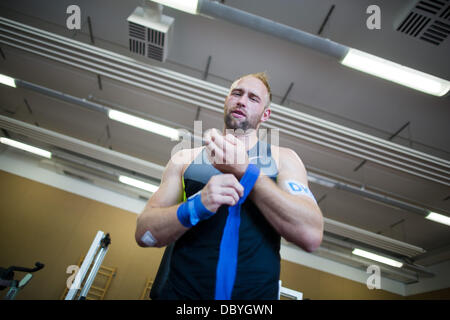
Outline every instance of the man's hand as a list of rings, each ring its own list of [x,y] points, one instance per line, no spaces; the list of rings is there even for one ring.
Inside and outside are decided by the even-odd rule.
[[[231,134],[223,136],[214,129],[211,129],[205,136],[205,141],[207,154],[210,161],[215,168],[224,173],[230,173],[239,179],[243,176],[249,163],[248,157],[244,143]]]
[[[225,205],[234,206],[239,200],[243,196],[244,190],[243,186],[239,182],[235,176],[231,174],[223,174],[221,175],[216,175],[211,178],[201,192],[201,200],[203,204],[208,210],[212,212],[216,212],[221,205]]]

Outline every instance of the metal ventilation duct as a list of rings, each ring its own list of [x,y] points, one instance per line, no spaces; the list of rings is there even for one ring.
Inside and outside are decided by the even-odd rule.
[[[220,19],[267,34],[292,42],[311,49],[321,53],[335,58],[341,61],[345,56],[350,48],[332,41],[297,29],[238,9],[230,7],[215,1],[203,0],[199,0],[198,5],[198,13],[204,15]]]

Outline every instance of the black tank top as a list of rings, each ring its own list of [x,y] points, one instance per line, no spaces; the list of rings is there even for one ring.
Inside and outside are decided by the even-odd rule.
[[[171,259],[168,281],[166,288],[166,298],[173,299],[214,299],[216,274],[220,243],[228,212],[228,206],[223,205],[219,208],[215,215],[208,219],[201,221],[195,226],[190,229],[175,242]],[[239,247],[236,279],[232,295],[232,300],[255,299],[278,299],[278,284],[280,273],[280,236],[265,218],[252,201],[248,198],[241,207],[241,219],[239,233]],[[189,197],[202,189],[213,175],[223,174],[213,167],[207,159],[206,151],[204,148],[197,157],[189,166],[183,175],[185,196]],[[270,144],[260,141],[248,152],[250,163],[258,165],[264,174],[276,181],[278,171],[274,160],[271,155]]]

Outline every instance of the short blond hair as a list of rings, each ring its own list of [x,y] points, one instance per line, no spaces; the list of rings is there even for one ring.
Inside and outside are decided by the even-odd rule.
[[[263,83],[267,90],[269,98],[269,100],[266,106],[264,107],[266,108],[270,106],[272,99],[272,95],[270,86],[268,80],[268,76],[266,72],[264,71],[265,72],[260,72],[248,74],[244,75],[240,77],[236,80],[234,81],[231,87],[233,87],[233,85],[242,79],[248,77],[253,77],[258,79]]]

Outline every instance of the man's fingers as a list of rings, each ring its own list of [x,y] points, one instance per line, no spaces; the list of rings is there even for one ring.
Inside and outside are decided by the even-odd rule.
[[[216,129],[212,128],[213,129],[209,129],[204,133],[203,138],[203,139],[205,143],[206,144],[210,143],[216,139],[217,131]]]
[[[237,203],[237,199],[236,201],[233,197],[229,196],[227,196],[219,195],[219,201],[222,205],[226,205],[233,206]]]
[[[236,145],[236,139],[233,135],[229,134],[228,133],[225,137],[219,132],[216,130],[211,130],[211,140],[222,150],[230,149]]]
[[[216,132],[211,134],[211,141],[206,145],[207,147],[211,146],[211,150],[215,149],[213,154],[218,155],[216,163],[227,164],[240,164],[239,159],[242,157],[239,157],[240,153],[245,154],[245,148],[240,148],[235,144],[224,138],[222,135]],[[231,137],[233,135],[227,134]]]
[[[205,142],[207,140],[211,140],[211,134],[213,129],[208,129],[204,134],[204,138]]]
[[[233,135],[229,134],[225,135],[227,136],[222,136],[221,134],[217,134],[212,137],[214,137],[214,141],[218,147],[222,149],[223,150],[229,150],[233,152],[235,152],[236,147],[237,143],[238,143],[236,138]]]
[[[239,141],[234,135],[230,134],[226,134],[226,136],[224,137],[226,141],[234,145],[236,145],[238,142]]]
[[[244,193],[244,189],[235,176],[231,174],[224,174],[217,176],[220,180],[219,182],[221,187],[231,187],[235,189],[240,197],[242,197]]]
[[[217,211],[218,207],[225,205],[234,206],[238,201],[233,196],[220,194],[221,193],[216,193],[208,196],[207,202],[211,204],[209,205],[215,210],[213,211]]]
[[[222,135],[217,132],[218,131],[214,130],[215,129],[211,130],[211,141],[215,143],[219,148],[223,149],[223,139]]]
[[[231,196],[237,204],[238,200],[239,202],[240,197],[238,193],[235,188],[229,187],[223,187],[220,192],[222,195],[227,196]]]
[[[218,147],[223,149],[225,145],[225,148],[230,143],[232,147],[233,146],[237,145],[240,141],[233,134],[227,133],[225,136],[220,133],[217,129],[210,129],[204,134],[204,138],[205,144],[208,144],[212,142],[216,143]]]
[[[214,141],[211,141],[210,143],[206,145],[206,148],[209,158],[211,162],[219,164],[223,164],[224,162],[223,155],[223,151],[218,147]]]

